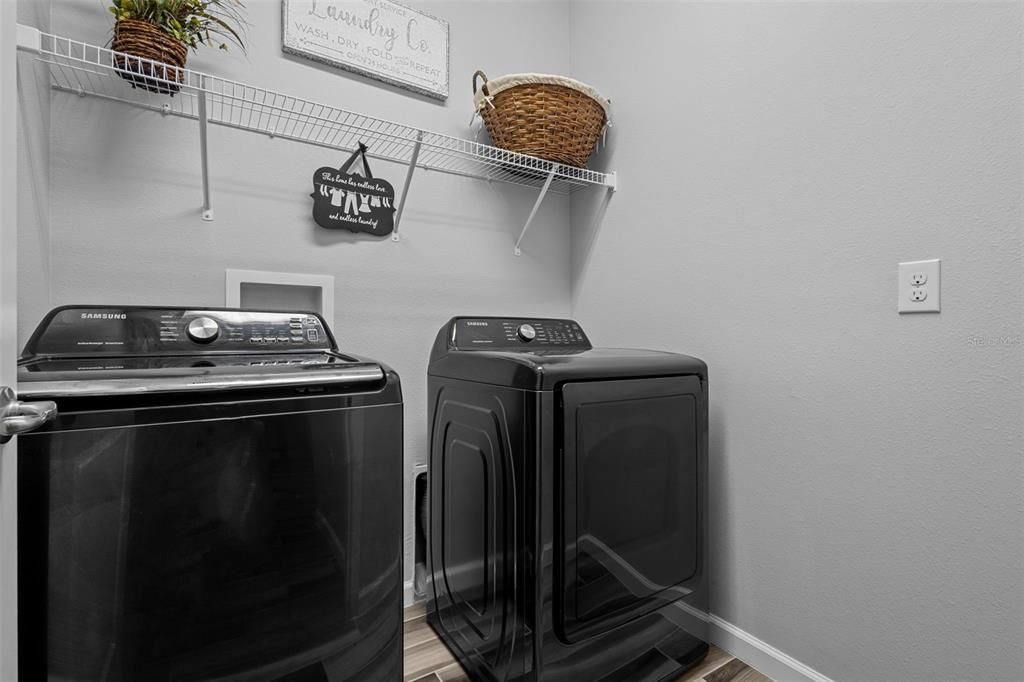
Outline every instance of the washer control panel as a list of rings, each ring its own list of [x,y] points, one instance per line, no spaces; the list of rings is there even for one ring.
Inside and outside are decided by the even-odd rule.
[[[74,306],[55,309],[49,314],[26,345],[25,355],[75,356],[99,354],[111,355],[160,354],[193,354],[199,352],[277,352],[334,350],[333,339],[320,316],[312,313],[292,312],[175,308]]]
[[[451,348],[462,350],[571,351],[588,350],[592,348],[589,340],[578,323],[569,319],[475,317],[471,318],[456,318],[452,327]]]

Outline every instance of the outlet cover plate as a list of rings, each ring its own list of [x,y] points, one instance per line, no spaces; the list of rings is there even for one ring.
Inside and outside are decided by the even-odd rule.
[[[940,312],[941,293],[940,284],[940,259],[903,262],[898,264],[898,313],[907,313]],[[923,300],[915,301],[914,290],[922,290],[927,294]],[[916,287],[914,282],[921,279],[920,275],[924,275],[925,283]]]

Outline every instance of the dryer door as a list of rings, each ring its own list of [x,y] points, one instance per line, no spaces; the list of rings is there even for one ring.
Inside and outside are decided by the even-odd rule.
[[[561,494],[558,546],[563,554],[556,577],[561,589],[556,591],[556,618],[560,625],[560,637],[575,643],[691,595],[703,580],[703,473],[706,467],[707,403],[698,376],[644,379],[566,383],[562,388],[562,460],[556,488]]]

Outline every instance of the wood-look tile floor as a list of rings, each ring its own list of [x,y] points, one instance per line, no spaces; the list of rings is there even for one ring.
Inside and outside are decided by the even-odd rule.
[[[406,608],[404,619],[404,678],[406,682],[469,682],[466,673],[427,623],[423,605],[419,604]],[[769,678],[722,650],[712,645],[705,659],[697,666],[679,678],[676,682],[772,682]]]

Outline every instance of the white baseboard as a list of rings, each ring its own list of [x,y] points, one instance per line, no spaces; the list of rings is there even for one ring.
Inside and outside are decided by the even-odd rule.
[[[683,608],[678,612],[708,623],[708,641],[717,646],[767,676],[778,682],[833,682],[830,678],[733,624],[714,614],[707,615],[679,603]],[[404,582],[404,607],[414,604],[413,580]]]
[[[714,614],[710,614],[708,619],[709,627],[709,638],[711,642],[774,680],[781,682],[799,681],[822,682],[833,682],[830,678],[729,622]]]

